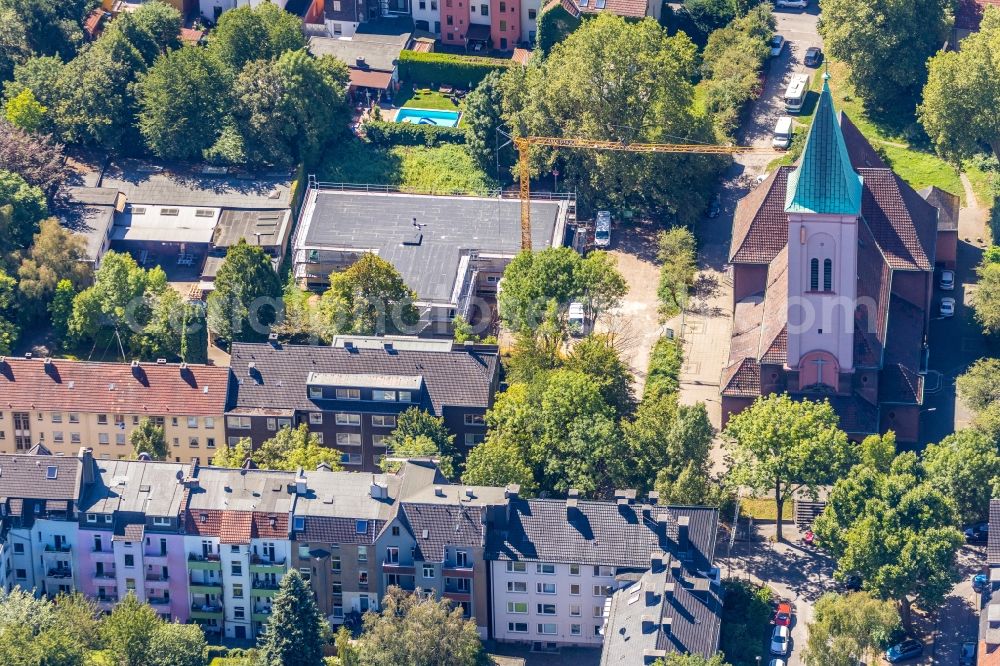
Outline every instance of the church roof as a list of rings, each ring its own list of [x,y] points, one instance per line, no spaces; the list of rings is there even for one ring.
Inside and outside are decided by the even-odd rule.
[[[828,84],[825,80],[817,109],[799,165],[789,176],[784,210],[789,213],[805,213],[859,215],[861,208],[862,180],[853,168],[841,129],[837,120]]]

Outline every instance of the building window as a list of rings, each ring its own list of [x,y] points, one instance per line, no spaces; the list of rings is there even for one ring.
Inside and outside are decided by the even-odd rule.
[[[153,526],[170,526],[170,517],[153,517]]]
[[[341,36],[343,31],[342,24],[338,23],[334,23],[333,26],[333,32],[334,36]]]
[[[231,575],[235,577],[242,577],[242,562],[231,562]]]
[[[580,576],[580,564],[569,564],[569,574],[573,576]]]
[[[511,593],[527,593],[527,585],[526,581],[507,581],[507,591]]]
[[[501,20],[500,23],[500,31],[504,33],[507,29],[507,23],[505,20]],[[500,10],[503,11],[503,9]]]
[[[341,464],[348,465],[360,465],[362,462],[362,455],[358,453],[341,453]]]
[[[426,4],[425,0],[420,0],[419,5],[419,9],[422,11],[426,10]]]
[[[333,573],[341,573],[341,560],[340,555],[331,555],[331,569]]]
[[[359,545],[357,548],[357,559],[359,563],[363,563],[368,561],[368,557],[367,546]]]
[[[206,448],[215,448],[215,438],[211,437],[207,437],[209,438],[206,438]]]
[[[64,440],[63,432],[59,431],[53,431],[53,441],[56,443],[62,443]]]
[[[407,403],[412,402],[412,393],[409,391],[398,391],[398,398],[399,402],[403,402]],[[459,22],[464,24],[464,20]]]
[[[469,562],[469,553],[466,551],[456,551],[456,564],[458,568],[468,568],[471,566]]]
[[[318,444],[322,445],[323,443],[324,445],[324,433],[320,432],[312,432],[311,435],[315,437]]]
[[[614,567],[604,566],[599,566],[595,565],[593,568],[593,575],[596,577],[609,577],[614,576],[615,572]]]
[[[389,564],[398,564],[399,560],[399,551],[398,547],[388,547],[386,553],[386,562]]]
[[[557,625],[554,623],[540,623],[537,625],[538,629],[538,633],[544,635],[555,635],[557,632]]]
[[[481,414],[465,414],[464,419],[465,425],[481,426],[485,425],[485,416]]]
[[[367,571],[359,571],[359,585],[368,585],[369,579],[369,575]]]
[[[571,635],[578,636],[582,634],[582,626],[579,624],[571,624],[570,631]]]
[[[381,390],[377,389],[372,391],[373,400],[378,401],[397,401],[397,396],[396,391],[388,390]]]
[[[231,429],[250,429],[251,425],[251,419],[247,416],[228,416],[226,419],[227,426]]]
[[[14,554],[23,554],[25,551],[25,543],[15,542],[14,545]]]
[[[570,616],[576,617],[580,617],[582,614],[582,607],[578,604],[574,604],[569,606],[569,612]]]
[[[103,445],[109,444],[109,437],[108,433],[103,432],[98,434],[98,438],[99,444],[105,444]]]
[[[24,569],[19,569],[21,568],[15,570],[15,578],[22,580],[26,579],[26,570]]]
[[[79,422],[79,414],[77,413],[70,413],[69,416],[69,423],[74,424],[80,423]]]
[[[335,421],[337,425],[354,426],[360,426],[360,414],[344,413],[337,413],[335,417]]]
[[[544,594],[551,595],[556,594],[556,583],[544,583],[540,582],[536,584],[536,590],[538,594]]]
[[[361,433],[336,433],[336,444],[343,446],[361,446]]]
[[[832,291],[832,260],[828,258],[823,261],[824,276],[823,281],[824,282],[823,289],[825,291]]]
[[[540,574],[555,574],[555,564],[537,563],[536,566],[536,572]]]
[[[422,574],[423,578],[428,579],[433,579],[435,576],[435,570],[433,565],[428,565],[424,564],[422,570]]]
[[[198,429],[198,418],[190,415],[187,419],[187,427],[189,428]]]
[[[521,602],[507,601],[507,612],[514,614],[528,614],[528,602]]]
[[[299,567],[299,572],[302,577],[306,582],[310,581],[311,577],[311,571],[309,567]]]
[[[125,433],[118,432],[120,433],[116,433],[116,445],[125,445],[126,441]]]
[[[372,425],[376,427],[396,427],[397,423],[395,415],[372,415]]]
[[[366,520],[356,520],[356,534],[366,534],[368,530],[368,526],[369,522]]]
[[[342,400],[360,400],[360,389],[336,389],[336,398]]]
[[[59,412],[53,412],[51,416],[52,418],[52,423],[62,423],[62,414]]]
[[[524,562],[520,562],[508,561],[506,564],[506,569],[508,573],[516,572],[517,573],[524,573],[526,570],[526,565]]]
[[[537,12],[535,9],[529,9],[528,12],[528,18],[533,21],[536,20]]]
[[[298,531],[304,530],[305,522],[305,518],[301,516],[295,516],[293,519],[293,530]]]
[[[392,536],[399,536],[400,534],[400,527],[397,525],[393,525],[391,528],[391,532]]]
[[[234,606],[234,619],[245,619],[245,607],[241,606]]]
[[[581,586],[578,584],[570,584],[570,595],[574,595],[577,596],[581,594]]]
[[[86,521],[89,523],[97,523],[97,515],[93,513],[87,513],[86,516]]]
[[[233,597],[237,599],[243,599],[243,584],[233,584]]]
[[[527,623],[521,622],[508,622],[508,631],[512,633],[527,633],[528,629],[527,627]]]
[[[598,618],[603,616],[603,606],[594,606],[593,609],[593,617],[598,617]]]
[[[372,434],[372,442],[373,446],[382,447],[387,446],[386,441],[388,438],[388,436],[383,434]]]
[[[318,425],[323,423],[323,414],[320,412],[309,412],[309,423],[314,425]]]
[[[481,15],[485,17],[489,15],[489,5],[487,4],[482,4],[480,8],[481,8]]]
[[[196,437],[189,437],[189,447],[191,447],[195,448],[199,447],[199,439]]]
[[[607,596],[609,592],[609,588],[607,586],[599,585],[595,585],[593,588],[593,596]]]
[[[292,423],[290,418],[277,418],[277,425],[278,429],[289,427],[287,428],[291,428]]]
[[[204,420],[204,427],[207,429],[212,429],[215,427],[214,424],[214,417],[205,417]]]
[[[544,615],[556,615],[556,604],[536,604],[536,610],[537,614]]]
[[[124,566],[128,568],[134,567],[134,555],[130,554],[124,554]]]
[[[80,433],[76,432],[72,432],[70,437],[71,439],[71,443],[76,444],[80,444],[81,442],[81,438]]]
[[[316,386],[311,386],[308,388],[309,396],[310,398],[321,399],[323,396],[323,392],[322,387]]]
[[[99,425],[107,425],[108,421],[107,414],[98,414],[97,419],[98,426]]]
[[[464,442],[467,447],[472,447],[481,444],[485,441],[485,434],[480,434],[466,433],[464,436]]]
[[[819,260],[816,258],[812,258],[810,264],[810,291],[819,291]]]

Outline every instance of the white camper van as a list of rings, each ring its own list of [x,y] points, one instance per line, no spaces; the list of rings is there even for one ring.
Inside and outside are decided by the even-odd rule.
[[[787,149],[791,144],[793,136],[792,118],[788,116],[783,116],[778,119],[775,127],[772,142],[772,147],[780,149]]]

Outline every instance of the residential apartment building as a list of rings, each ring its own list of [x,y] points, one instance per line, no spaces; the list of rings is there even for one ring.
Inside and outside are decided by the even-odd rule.
[[[718,516],[716,509],[658,506],[654,492],[641,506],[635,502],[635,491],[620,491],[617,503],[582,500],[572,490],[566,500],[509,498],[505,520],[493,523],[485,556],[489,564],[492,595],[491,636],[497,640],[529,643],[542,650],[565,645],[600,647],[604,641],[604,626],[613,593],[627,581],[633,581],[649,568],[654,553],[669,553],[680,560],[694,562],[700,571],[711,570]]]
[[[292,566],[310,581],[321,612],[332,625],[342,624],[347,615],[378,609],[383,590],[380,565],[382,558],[375,544],[386,523],[396,511],[401,477],[389,474],[369,474],[319,470],[304,473],[307,492],[297,497],[292,520],[293,537]]]
[[[50,596],[77,590],[85,574],[78,568],[78,524],[79,498],[95,481],[95,467],[91,450],[81,449],[78,456],[54,457],[43,447],[35,447],[30,455],[0,455],[0,513],[9,527],[10,565],[13,570],[12,584]]]
[[[78,550],[75,560],[78,573],[78,590],[96,600],[103,609],[110,611],[119,600],[131,592],[141,601],[149,602],[164,619],[187,622],[190,614],[187,586],[187,571],[181,520],[186,494],[185,480],[191,475],[190,465],[168,462],[114,460],[97,462],[97,478],[82,495],[78,519]]]
[[[227,368],[202,365],[155,363],[108,363],[26,357],[0,357],[0,453],[26,453],[34,444],[40,444],[57,456],[73,456],[83,445],[92,448],[94,457],[105,461],[131,457],[130,433],[145,417],[163,427],[170,457],[176,462],[207,461],[225,434],[223,419],[229,373]]]
[[[251,639],[260,635],[270,615],[271,601],[288,566],[291,549],[289,522],[296,496],[306,493],[305,479],[295,473],[252,469],[207,468],[198,469],[195,476],[188,479],[188,496],[184,517],[189,599],[191,606],[190,617],[210,633],[219,633],[228,638]]]
[[[231,350],[231,377],[226,419],[226,439],[232,444],[248,436],[256,448],[282,428],[306,424],[322,443],[341,452],[341,463],[351,471],[377,471],[380,459],[386,454],[385,438],[395,429],[399,413],[414,407],[443,418],[460,451],[478,444],[486,437],[485,413],[492,403],[499,379],[498,347],[490,345],[454,345],[452,341],[430,340],[402,337],[343,337],[339,337],[330,348],[297,345],[233,343]]]

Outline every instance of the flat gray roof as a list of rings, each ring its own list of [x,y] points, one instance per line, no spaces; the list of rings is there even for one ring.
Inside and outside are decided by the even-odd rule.
[[[481,254],[516,255],[520,250],[520,204],[517,199],[352,192],[311,189],[303,218],[303,228],[296,237],[296,249],[334,249],[371,250],[395,266],[408,286],[415,290],[420,301],[447,302],[451,300],[462,255],[474,250]],[[532,246],[537,251],[552,246],[554,235],[565,210],[564,202],[532,200],[531,204]],[[420,244],[409,244],[418,233],[423,235]],[[413,226],[414,218],[423,227],[419,230]],[[562,245],[561,237],[554,244]]]
[[[281,239],[290,217],[290,210],[276,210],[272,209],[260,210],[239,210],[227,209],[222,212],[211,243],[216,247],[229,247],[238,243],[239,239],[245,239],[251,245],[273,246],[281,244]]]
[[[289,195],[292,178],[288,175],[245,175],[204,173],[200,171],[168,168],[138,160],[124,160],[109,166],[101,178],[99,187],[109,189],[115,189],[123,193],[129,203],[182,206],[200,206],[222,208],[284,209],[290,206]]]
[[[371,41],[364,39],[342,39],[327,37],[310,37],[308,44],[309,51],[315,56],[330,55],[342,61],[352,68],[381,70],[391,73],[395,68],[401,51],[409,40],[408,33],[405,38],[394,43],[390,41]],[[363,58],[364,62],[363,66],[358,63],[358,58]]]

